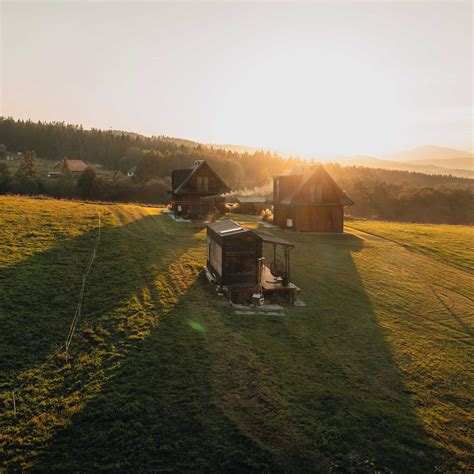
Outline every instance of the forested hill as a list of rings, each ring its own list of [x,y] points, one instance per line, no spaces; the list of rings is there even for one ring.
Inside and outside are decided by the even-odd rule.
[[[59,123],[32,122],[0,117],[0,144],[10,152],[34,151],[38,157],[46,160],[81,159],[92,165],[99,164],[108,169],[122,171],[115,174],[113,180],[105,177],[92,178],[86,194],[82,194],[70,183],[49,181],[40,174],[29,176],[9,176],[8,163],[0,163],[0,193],[35,194],[41,193],[58,197],[82,197],[111,201],[133,201],[163,203],[168,201],[169,178],[171,170],[191,166],[195,160],[207,160],[230,187],[239,192],[245,189],[262,194],[271,192],[272,176],[300,172],[315,164],[295,157],[285,158],[267,151],[258,151],[251,153],[220,149],[187,140],[161,136],[157,137],[147,137],[139,134],[119,131],[85,130],[82,126]],[[422,173],[330,164],[324,164],[327,170],[357,204],[349,212],[360,217],[377,217],[385,219],[464,224],[474,224],[473,201],[474,180],[446,175],[427,175]],[[134,179],[125,179],[126,172],[135,167]]]
[[[171,169],[190,166],[196,159],[206,159],[224,177],[231,187],[235,188],[259,186],[265,184],[272,175],[285,173],[301,162],[291,158],[287,159],[262,151],[251,154],[241,153],[210,147],[186,140],[167,137],[148,137],[134,133],[115,131],[105,131],[96,129],[86,130],[81,126],[62,123],[53,123],[24,121],[0,117],[0,144],[4,144],[8,150],[24,152],[33,149],[39,157],[52,160],[60,160],[66,156],[70,159],[80,159],[90,163],[100,164],[112,170],[118,169],[124,172],[137,165],[137,177],[141,180],[169,176]]]

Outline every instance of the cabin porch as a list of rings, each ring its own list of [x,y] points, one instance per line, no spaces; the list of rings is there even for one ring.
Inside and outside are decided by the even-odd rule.
[[[278,300],[281,298],[287,299],[290,304],[294,304],[294,303],[301,289],[289,281],[285,283],[283,277],[275,277],[268,266],[263,265],[261,280],[261,286],[264,297],[270,301]]]
[[[244,283],[236,283],[223,285],[222,289],[232,302],[242,304],[248,303],[252,299],[252,295],[261,292],[266,302],[272,303],[279,302],[283,300],[293,304],[301,291],[299,287],[290,282],[285,283],[282,277],[275,277],[272,273],[270,268],[263,264],[260,285],[251,285]]]

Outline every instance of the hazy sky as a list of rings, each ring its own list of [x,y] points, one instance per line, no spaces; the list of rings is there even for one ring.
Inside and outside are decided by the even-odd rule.
[[[75,2],[64,1],[47,3],[1,2],[1,114],[15,118],[82,123],[84,127],[110,128],[187,138],[208,143],[229,143],[269,147],[283,152],[376,154],[427,144],[472,149],[473,12],[471,2],[377,3],[241,3]]]

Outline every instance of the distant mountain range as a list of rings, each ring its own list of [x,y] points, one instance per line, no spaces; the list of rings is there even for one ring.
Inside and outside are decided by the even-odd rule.
[[[318,155],[313,157],[314,161],[338,163],[342,165],[351,165],[393,170],[398,170],[432,174],[449,175],[466,178],[474,179],[474,154],[465,151],[430,145],[384,155],[380,157],[361,155],[351,156],[334,154],[326,155]],[[250,146],[225,144],[206,144],[184,139],[160,135],[153,138],[181,145],[193,147],[201,146],[242,153],[246,152],[251,154],[264,149]],[[141,136],[139,134],[117,131],[113,133],[124,133],[134,136]],[[275,150],[269,150],[274,153],[279,153]]]
[[[344,165],[352,165],[386,169],[410,171],[428,174],[449,174],[455,176],[474,179],[474,155],[464,151],[449,148],[433,146],[425,146],[377,157],[371,156],[349,156],[333,154],[331,155],[319,155],[313,158],[314,161],[329,162],[335,162]],[[212,145],[205,145],[241,153],[245,152],[252,153],[259,150],[259,148],[240,145],[224,145],[214,144]]]
[[[440,163],[445,162],[447,166],[453,168],[452,163],[458,163],[463,165],[462,169],[472,169],[474,164],[474,155],[468,152],[455,149],[435,146],[425,146],[386,155],[381,157],[388,160],[397,161],[422,162],[426,164],[432,164],[440,167]]]
[[[418,172],[428,174],[449,174],[455,176],[474,179],[474,155],[464,151],[433,146],[426,146],[387,155],[383,159],[370,156],[355,156],[343,161],[348,164],[377,168]]]

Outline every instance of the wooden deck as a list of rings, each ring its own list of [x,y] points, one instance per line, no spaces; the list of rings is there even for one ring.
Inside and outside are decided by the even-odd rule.
[[[287,296],[290,302],[294,304],[297,294],[301,291],[299,287],[290,282],[286,285],[284,285],[281,278],[278,278],[272,275],[270,269],[264,265],[262,277],[262,285],[263,293],[269,295],[273,294],[274,296],[278,297],[278,295]]]
[[[281,278],[277,278],[272,275],[270,269],[264,265],[261,284],[263,293],[268,300],[269,301],[279,301],[281,297],[286,298],[292,305],[301,290],[297,286],[290,282],[288,285],[284,285]],[[250,299],[252,294],[258,292],[259,288],[258,285],[246,283],[235,283],[231,285],[225,285],[222,287],[225,294],[227,294],[234,303],[247,303]]]

